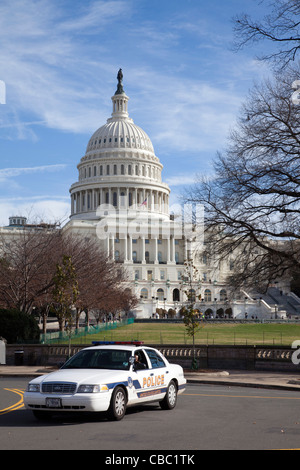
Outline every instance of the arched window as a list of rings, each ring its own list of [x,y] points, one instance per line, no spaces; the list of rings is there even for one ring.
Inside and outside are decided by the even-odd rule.
[[[194,289],[190,289],[188,294],[188,298],[189,302],[195,302],[196,298],[195,291]]]
[[[204,293],[204,298],[205,302],[210,302],[211,300],[211,291],[208,289],[206,289]]]
[[[158,300],[163,301],[164,299],[164,290],[162,288],[158,288],[160,289],[157,289],[157,296]]]
[[[125,173],[124,165],[122,163],[121,168],[121,175],[124,175]]]
[[[227,293],[225,289],[222,289],[220,292],[220,301],[225,301],[227,298]]]
[[[116,250],[115,253],[115,261],[119,261],[120,259],[120,254],[119,250]]]
[[[113,206],[116,207],[117,207],[117,194],[115,191],[113,194]]]
[[[146,299],[148,299],[148,290],[146,288],[142,288],[144,289],[141,289],[141,298]]]
[[[173,291],[173,301],[179,301],[180,299],[180,294],[179,289],[175,288]]]

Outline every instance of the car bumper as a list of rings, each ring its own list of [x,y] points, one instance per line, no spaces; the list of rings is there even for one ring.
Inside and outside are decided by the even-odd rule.
[[[72,411],[95,412],[107,411],[110,405],[111,393],[107,392],[86,394],[64,395],[51,395],[25,392],[23,400],[26,409],[34,410],[55,411]],[[49,407],[49,398],[53,399]]]

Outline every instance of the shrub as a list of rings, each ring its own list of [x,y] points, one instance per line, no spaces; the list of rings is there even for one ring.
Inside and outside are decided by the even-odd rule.
[[[40,334],[39,327],[35,318],[34,317],[19,311],[11,309],[0,309],[0,337],[5,338],[8,344],[18,343],[36,340],[38,343]]]

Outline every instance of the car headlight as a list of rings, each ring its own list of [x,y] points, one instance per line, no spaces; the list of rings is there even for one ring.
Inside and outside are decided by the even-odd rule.
[[[40,384],[29,383],[27,387],[27,391],[30,392],[40,392]]]
[[[94,393],[105,392],[109,390],[107,386],[108,385],[95,385],[87,384],[83,384],[78,387],[77,393]]]

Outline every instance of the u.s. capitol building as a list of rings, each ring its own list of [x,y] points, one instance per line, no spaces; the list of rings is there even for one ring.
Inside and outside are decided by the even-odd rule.
[[[273,318],[278,315],[285,318],[287,311],[284,305],[279,313],[279,304],[275,299],[278,289],[274,289],[273,297],[259,297],[243,291],[232,294],[226,280],[232,268],[232,259],[220,262],[211,256],[204,255],[203,224],[202,207],[178,206],[169,208],[170,187],[162,180],[162,164],[156,155],[151,141],[146,132],[134,123],[128,112],[128,98],[123,88],[123,75],[121,69],[118,74],[118,83],[116,92],[112,97],[112,114],[105,124],[93,133],[87,145],[86,152],[78,164],[78,180],[70,187],[71,205],[70,221],[62,228],[65,233],[75,233],[81,236],[97,238],[108,255],[117,262],[123,263],[128,275],[131,289],[139,299],[139,304],[132,313],[136,318],[149,318],[158,315],[179,316],[180,309],[192,298],[197,309],[206,317]],[[288,296],[287,306],[298,299],[291,298],[288,286],[279,282],[277,286],[281,291],[281,302]],[[191,274],[187,259],[197,268],[197,276]],[[14,218],[10,218],[10,229],[14,226]]]

